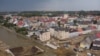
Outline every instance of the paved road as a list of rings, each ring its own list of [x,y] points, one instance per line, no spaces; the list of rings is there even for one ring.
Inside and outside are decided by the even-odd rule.
[[[1,40],[11,47],[12,48],[21,46],[32,45],[37,46],[46,51],[44,52],[46,53],[44,53],[40,55],[36,55],[39,56],[54,56],[53,50],[52,49],[45,46],[35,41],[30,41],[30,40],[19,35],[15,33],[13,33],[13,32],[6,29],[2,27],[0,27],[0,40]]]

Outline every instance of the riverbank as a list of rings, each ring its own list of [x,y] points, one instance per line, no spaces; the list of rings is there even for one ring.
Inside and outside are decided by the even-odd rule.
[[[6,30],[19,36],[24,38],[25,39],[30,39],[28,37],[21,34],[15,32],[15,31],[8,28],[0,25],[0,27]]]

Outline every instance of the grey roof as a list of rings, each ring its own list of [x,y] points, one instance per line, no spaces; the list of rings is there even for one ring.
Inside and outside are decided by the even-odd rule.
[[[42,34],[49,31],[45,30],[44,31],[40,31],[39,30],[40,34]]]
[[[56,31],[64,31],[68,32],[70,30],[68,28],[58,27],[50,27],[52,28]]]
[[[53,28],[57,31],[65,31],[65,29],[66,28],[58,27]]]
[[[93,44],[100,45],[100,41],[93,41]]]
[[[94,46],[91,48],[94,50],[100,50],[100,47]]]
[[[95,35],[91,35],[87,37],[81,42],[87,43],[90,44],[94,41],[93,40],[97,39],[96,38]]]

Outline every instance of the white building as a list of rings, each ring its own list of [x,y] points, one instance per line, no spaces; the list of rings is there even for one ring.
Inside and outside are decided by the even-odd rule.
[[[100,25],[98,25],[97,28],[98,31],[100,31]]]
[[[69,38],[69,32],[61,31],[59,31],[57,36],[58,36],[59,39],[63,40],[67,38]]]
[[[6,19],[8,17],[12,18],[12,15],[10,14],[6,15],[3,17]]]
[[[65,40],[63,39],[69,38],[69,32],[67,32],[64,30],[55,30],[54,36],[60,40]]]
[[[32,36],[34,32],[28,32],[28,35],[25,36],[30,37]]]
[[[39,35],[39,39],[44,42],[45,41],[51,40],[50,39],[50,32],[44,32]]]
[[[66,19],[69,17],[69,14],[64,14],[63,18]]]
[[[53,36],[54,36],[55,32],[54,28],[49,28],[50,35]]]
[[[72,22],[78,18],[75,17],[71,17],[69,18],[68,19],[68,23],[74,23]]]
[[[16,19],[14,19],[13,24],[17,24],[18,22],[18,20]]]
[[[92,45],[92,49],[95,50],[100,50],[100,38],[98,38],[94,40]]]

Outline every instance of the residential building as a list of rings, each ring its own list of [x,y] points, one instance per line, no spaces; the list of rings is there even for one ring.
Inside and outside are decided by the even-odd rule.
[[[92,45],[92,49],[95,50],[100,50],[100,38],[98,38],[94,40]]]
[[[66,40],[64,39],[69,38],[69,32],[67,30],[66,32],[64,28],[57,28],[56,27],[54,36],[60,40]]]
[[[50,40],[51,36],[50,38],[50,32],[46,31],[42,31],[40,35],[39,36],[40,41],[44,41],[43,42]]]
[[[81,42],[80,43],[80,48],[88,49],[92,48],[91,47],[92,42],[96,39],[96,36],[94,35],[92,35],[87,37]]]

